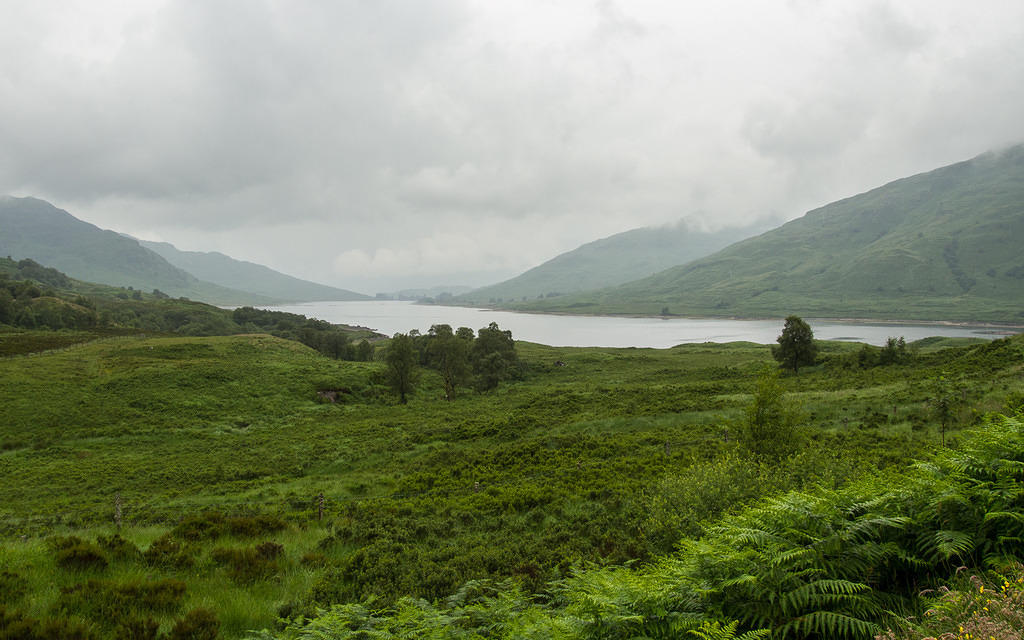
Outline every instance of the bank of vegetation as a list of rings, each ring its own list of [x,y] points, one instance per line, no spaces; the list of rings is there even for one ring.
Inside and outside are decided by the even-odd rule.
[[[0,638],[629,637],[762,637],[856,637],[952,624],[994,625],[993,602],[1013,616],[1022,521],[1020,420],[1024,342],[1020,337],[984,342],[933,340],[877,348],[825,341],[796,372],[780,368],[769,347],[747,343],[684,345],[668,350],[555,348],[519,342],[498,327],[407,335],[414,379],[402,404],[391,380],[383,342],[365,362],[336,359],[304,344],[292,317],[241,309],[221,315],[247,333],[217,336],[177,335],[126,325],[62,330],[15,328],[2,330],[0,464]],[[115,304],[190,303],[129,293]],[[996,593],[982,612],[972,579]]]

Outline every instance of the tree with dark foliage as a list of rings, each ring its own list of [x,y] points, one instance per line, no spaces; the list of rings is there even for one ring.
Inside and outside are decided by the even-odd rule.
[[[418,356],[414,348],[412,339],[408,334],[396,333],[389,344],[385,357],[385,362],[387,366],[387,380],[392,389],[400,396],[400,402],[403,404],[407,403],[407,394],[412,392],[416,378],[416,367]]]
[[[794,374],[798,374],[798,370],[801,365],[810,365],[814,363],[817,353],[817,348],[814,342],[813,332],[808,324],[799,317],[793,315],[786,318],[782,334],[777,338],[778,346],[773,346],[772,351],[773,356],[782,366],[793,370]]]

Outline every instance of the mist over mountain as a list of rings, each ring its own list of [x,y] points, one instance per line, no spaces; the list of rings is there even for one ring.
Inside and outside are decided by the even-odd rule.
[[[711,255],[614,288],[515,305],[520,309],[588,313],[618,313],[779,317],[794,313],[811,316],[943,320],[1023,321],[1020,305],[1024,290],[1024,146],[1017,146],[890,183],[859,195],[828,204],[765,234],[739,242]]]

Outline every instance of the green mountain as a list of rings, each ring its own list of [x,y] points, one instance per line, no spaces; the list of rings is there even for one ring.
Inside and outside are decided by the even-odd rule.
[[[29,258],[57,269],[76,279],[147,291],[157,289],[173,297],[185,297],[220,305],[267,304],[273,302],[272,298],[238,290],[203,281],[170,263],[162,257],[140,245],[136,240],[85,222],[43,200],[27,197],[0,196],[0,254],[17,259]]]
[[[592,290],[622,284],[710,254],[737,241],[767,229],[765,225],[728,229],[710,233],[691,228],[683,222],[670,226],[634,229],[591,242],[556,257],[514,278],[457,296],[454,302],[469,304],[492,304],[517,300],[557,296],[562,294]]]
[[[793,313],[815,317],[1014,322],[1024,321],[1024,251],[1024,146],[1017,146],[887,184],[871,191],[824,206],[765,234],[737,243],[709,256],[615,288],[517,305],[521,309],[586,313],[618,313],[781,317]]]
[[[204,252],[182,251],[168,243],[143,241],[139,240],[140,245],[156,253],[173,265],[203,280],[222,286],[271,298],[276,300],[288,302],[366,300],[369,296],[300,279],[286,275],[259,264],[237,260],[218,252]]]

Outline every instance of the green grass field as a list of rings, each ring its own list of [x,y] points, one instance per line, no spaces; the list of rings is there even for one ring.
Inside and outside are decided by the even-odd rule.
[[[483,395],[468,390],[446,403],[438,375],[425,369],[409,405],[399,405],[381,382],[382,364],[331,360],[300,344],[264,335],[198,338],[21,331],[0,335],[6,357],[0,358],[0,594],[7,614],[79,625],[87,637],[125,637],[126,627],[150,619],[166,634],[193,609],[212,610],[224,638],[241,638],[250,630],[275,628],[278,618],[314,613],[317,607],[372,598],[382,606],[411,595],[441,601],[472,579],[512,579],[528,593],[550,593],[551,585],[582,567],[649,562],[673,551],[681,537],[703,535],[709,522],[765,497],[815,485],[837,488],[873,470],[901,467],[939,447],[939,427],[929,403],[940,375],[955,387],[959,400],[950,435],[1020,397],[1024,340],[1017,338],[980,345],[952,342],[923,346],[908,364],[862,369],[852,365],[860,345],[825,343],[821,364],[780,380],[800,417],[801,447],[782,460],[753,460],[736,441],[759,372],[773,363],[768,347],[749,343],[686,345],[667,350],[554,348],[518,342],[526,375]],[[337,391],[338,403],[321,402],[317,391]],[[130,544],[110,542],[115,531]]]

